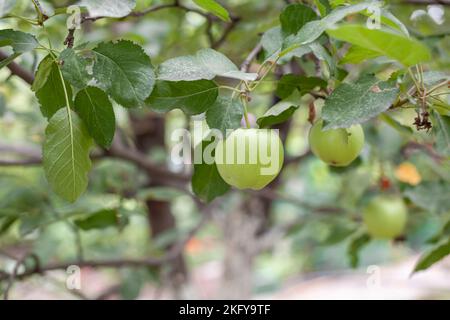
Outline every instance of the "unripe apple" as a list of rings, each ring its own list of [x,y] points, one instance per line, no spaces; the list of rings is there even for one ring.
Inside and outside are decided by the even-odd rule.
[[[277,176],[281,169],[283,163],[284,157],[283,145],[276,131],[268,129],[245,129],[241,128],[234,131],[224,140],[220,140],[215,150],[215,161],[220,175],[227,183],[239,189],[247,189],[260,190],[272,181]]]
[[[407,220],[408,213],[407,208],[402,198],[395,196],[382,195],[376,197],[371,200],[363,212],[363,219],[368,232],[372,237],[390,239],[397,237],[403,233]]]
[[[359,125],[354,125],[346,129],[342,128],[338,129],[333,129],[322,131],[323,121],[317,121],[312,127],[309,134],[309,141],[312,152],[323,161],[333,166],[346,166],[356,159],[362,149],[364,142],[364,133],[362,127]]]

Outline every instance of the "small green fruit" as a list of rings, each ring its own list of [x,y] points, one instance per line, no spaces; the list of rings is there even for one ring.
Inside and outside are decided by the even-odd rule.
[[[361,151],[364,144],[364,133],[362,127],[359,125],[354,125],[346,129],[333,129],[322,131],[323,121],[317,121],[312,127],[309,134],[309,141],[312,152],[323,161],[332,166],[347,166],[354,160],[355,160]]]
[[[378,238],[392,239],[402,234],[406,225],[408,213],[407,208],[402,198],[394,196],[386,196],[378,196],[371,200],[363,212],[363,219],[369,234],[373,237]]]
[[[215,152],[215,161],[220,175],[227,183],[239,189],[247,189],[260,190],[272,181],[277,176],[281,169],[283,163],[284,157],[283,145],[278,135],[274,130],[264,129],[237,129],[228,136],[225,140],[221,140],[216,147]]]

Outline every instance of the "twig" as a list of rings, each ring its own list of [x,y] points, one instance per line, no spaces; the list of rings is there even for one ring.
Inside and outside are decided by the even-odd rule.
[[[34,268],[29,271],[30,272],[35,273],[39,273],[40,271],[40,266],[39,259],[35,254],[31,254],[25,256],[17,261],[12,273],[10,275],[6,275],[9,279],[7,286],[5,289],[4,294],[4,300],[8,300],[9,296],[9,293],[12,287],[15,280],[17,279],[18,275],[19,268],[25,263],[28,258],[33,258],[35,265],[34,263]]]
[[[262,49],[262,43],[258,43],[249,54],[245,60],[243,62],[240,67],[240,70],[244,72],[247,72],[249,69],[250,65],[252,62],[257,56]]]
[[[163,166],[155,164],[144,154],[138,150],[123,146],[116,136],[110,149],[101,154],[97,153],[92,155],[91,158],[96,159],[107,157],[122,159],[133,163],[142,169],[146,171],[155,178],[160,178],[160,180],[165,180],[169,185],[170,182],[185,183],[190,179],[190,176],[182,173],[178,173],[171,171]],[[0,166],[40,165],[42,161],[42,158],[40,152],[32,147],[22,146],[14,146],[5,144],[0,142],[0,152],[8,152],[26,156],[26,159],[8,160],[0,159]]]
[[[90,260],[54,263],[28,270],[20,274],[17,273],[17,270],[10,275],[4,275],[0,274],[0,281],[13,277],[13,280],[26,278],[38,273],[43,274],[49,271],[60,270],[64,270],[73,265],[80,267],[105,268],[139,267],[159,266],[167,263],[177,258],[183,251],[186,245],[191,239],[205,224],[209,219],[211,215],[213,207],[212,205],[201,205],[203,212],[202,218],[196,226],[187,234],[185,238],[180,241],[175,245],[164,255],[160,257],[152,257],[144,259],[128,259],[94,260]]]
[[[212,42],[211,47],[211,48],[216,49],[220,47],[224,43],[228,36],[233,30],[240,21],[241,19],[238,17],[234,18],[232,18],[231,22],[227,24],[220,38],[215,41]]]
[[[22,79],[26,82],[31,85],[32,84],[34,80],[34,76],[31,72],[24,69],[21,66],[14,62],[12,62],[7,65],[7,68],[10,70],[11,74],[15,75]],[[5,53],[1,52],[0,53],[0,62],[8,57]]]

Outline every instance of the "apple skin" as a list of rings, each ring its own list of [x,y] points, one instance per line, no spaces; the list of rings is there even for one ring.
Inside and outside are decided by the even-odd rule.
[[[312,127],[309,134],[309,141],[312,152],[323,161],[330,165],[340,167],[349,165],[354,160],[357,158],[363,147],[364,143],[364,133],[362,127],[359,125],[354,125],[346,129],[333,129],[322,131],[323,121],[321,120],[315,123]]]
[[[400,236],[403,232],[407,222],[408,214],[407,208],[402,198],[395,196],[382,195],[376,197],[371,200],[363,212],[363,220],[370,235],[375,238],[392,239]]]
[[[276,178],[282,167],[284,159],[284,154],[283,145],[278,135],[273,130],[265,129],[245,129],[241,128],[234,131],[224,140],[220,140],[215,150],[215,160],[217,167],[219,173],[225,182],[239,189],[247,189],[260,190]],[[260,146],[262,144],[268,146],[261,156],[260,151],[264,149]],[[255,161],[251,161],[250,153]],[[241,161],[237,158],[242,157]]]

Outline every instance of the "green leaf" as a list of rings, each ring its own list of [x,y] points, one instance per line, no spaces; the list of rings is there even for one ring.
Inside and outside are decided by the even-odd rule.
[[[123,17],[129,14],[133,10],[136,5],[136,0],[110,0],[106,1],[102,0],[82,0],[80,5],[86,7],[89,12],[89,15],[93,17],[98,17],[102,16],[109,17],[114,17],[118,18]]]
[[[102,147],[107,148],[111,145],[115,131],[115,114],[111,103],[105,92],[98,88],[94,87],[88,87],[79,91],[75,99],[74,108],[85,124],[91,137]]]
[[[38,88],[36,91],[36,96],[41,106],[41,112],[45,117],[50,118],[60,109],[67,105],[64,88],[61,79],[60,71],[58,66],[50,55],[42,60],[38,68],[36,80],[33,84],[34,89]],[[67,92],[70,100],[72,97],[72,92],[71,87],[67,81],[65,81]]]
[[[34,50],[39,44],[34,36],[20,31],[15,31],[11,29],[0,30],[0,47],[11,46],[15,53],[23,53]]]
[[[321,16],[322,17],[323,17],[330,13],[332,9],[330,4],[328,0],[314,0],[314,2],[318,9]]]
[[[4,115],[6,111],[6,103],[5,98],[3,94],[0,94],[0,117]]]
[[[0,69],[8,65],[18,57],[22,54],[20,53],[15,53],[13,54],[12,54],[6,58],[0,61]]]
[[[138,298],[141,291],[144,285],[148,280],[146,275],[147,269],[125,269],[121,280],[119,292],[123,300],[134,300]]]
[[[275,60],[273,56],[277,55],[281,49],[283,44],[283,34],[280,26],[269,29],[269,30],[264,33],[261,40],[262,46],[266,54],[266,59],[271,57]],[[300,58],[306,54],[312,52],[315,42],[313,43],[294,48],[288,52],[279,57],[277,61],[278,64],[284,64],[289,61],[294,57]],[[315,53],[317,53],[317,49]]]
[[[293,113],[299,108],[300,98],[298,94],[293,94],[291,97],[281,101],[276,104],[269,109],[267,111],[265,114],[257,119],[257,123],[260,128],[267,128],[277,124],[283,123],[292,117]]]
[[[9,29],[4,30],[0,30],[0,48],[6,46],[11,46],[14,53],[8,57],[0,61],[0,69],[6,66],[23,53],[34,49],[39,45],[35,37],[29,34],[20,31],[16,31]],[[1,7],[0,9],[1,14]],[[0,5],[1,6],[1,1]]]
[[[54,61],[52,57],[48,54],[40,63],[37,70],[35,74],[35,78],[31,87],[32,91],[36,92],[37,91],[41,89],[46,83],[49,77],[51,72],[54,65]]]
[[[361,77],[356,83],[352,84],[343,83],[325,100],[325,104],[322,111],[322,117],[326,122],[324,129],[347,128],[355,124],[359,124],[364,122],[387,110],[396,99],[399,91],[392,82],[385,82],[378,79],[373,75],[368,74]]]
[[[423,73],[423,82],[427,85],[431,86],[444,81],[450,81],[450,74],[444,72],[438,71],[427,71]]]
[[[381,56],[382,54],[378,52],[365,48],[356,45],[352,45],[347,52],[342,58],[339,63],[342,64],[358,64],[367,60],[375,58]]]
[[[206,121],[208,125],[211,129],[219,129],[225,135],[227,130],[236,129],[240,127],[242,116],[243,118],[244,110],[241,101],[238,99],[233,99],[230,97],[219,97],[213,105],[207,110],[206,115]]]
[[[334,58],[332,58],[327,49],[323,46],[317,41],[316,41],[314,42],[313,42],[308,45],[313,53],[319,61],[320,60],[325,61],[332,75],[336,75],[337,73],[337,66],[335,61]],[[296,50],[292,50],[294,51],[290,52],[295,54]]]
[[[0,236],[4,235],[12,226],[18,219],[18,217],[16,216],[12,216],[10,217],[6,217],[3,219],[0,218]]]
[[[411,66],[431,59],[431,55],[429,49],[422,43],[406,36],[387,29],[370,29],[363,25],[355,24],[345,24],[333,29],[328,29],[327,32],[331,37],[374,51],[380,54],[396,60],[406,66]]]
[[[65,79],[71,83],[74,87],[79,88],[85,88],[92,77],[88,72],[87,68],[89,64],[87,59],[76,53],[75,49],[67,48],[60,53],[59,59],[62,63],[61,70]]]
[[[409,32],[406,26],[395,16],[389,11],[387,9],[383,8],[381,10],[381,22],[385,24],[386,25],[401,31],[402,32],[407,36],[409,36]]]
[[[355,233],[355,226],[348,221],[343,221],[331,218],[329,222],[329,232],[327,236],[320,244],[328,246],[334,245],[343,241]]]
[[[306,23],[317,19],[317,16],[313,9],[305,5],[301,4],[291,4],[286,6],[280,15],[280,21],[283,34],[287,36],[291,34],[297,33]]]
[[[282,31],[280,26],[276,26],[266,31],[263,35],[261,39],[261,43],[264,50],[266,54],[266,58],[267,58],[273,55],[279,50],[280,50],[283,44],[283,38]]]
[[[96,57],[93,70],[94,77],[98,82],[99,86],[103,89],[118,103],[125,107],[129,108],[141,106],[152,91],[155,80],[153,69],[150,59],[140,46],[130,41],[121,40],[117,42],[111,42],[99,44],[93,51]]]
[[[427,269],[450,254],[450,238],[441,242],[432,248],[422,255],[415,267],[413,273]]]
[[[317,88],[321,89],[325,89],[327,86],[327,82],[320,78],[316,77],[312,77],[300,76],[292,74],[288,74],[282,76],[277,85],[276,92],[275,92],[278,97],[282,99],[288,98],[295,90],[298,90],[301,96],[313,91]]]
[[[437,112],[433,110],[433,114],[435,121],[433,131],[434,129],[436,140],[436,149],[438,153],[444,156],[450,156],[450,117],[442,116]]]
[[[154,89],[150,97],[146,101],[150,106],[151,109],[161,112],[166,112],[178,108],[189,115],[199,114],[204,112],[216,101],[218,93],[218,87],[213,81],[205,80],[199,80],[197,81],[180,81],[176,82],[164,81],[157,81]]]
[[[415,204],[419,207],[428,211],[432,213],[444,213],[450,211],[450,202],[448,196],[450,193],[450,183],[441,181],[443,182],[426,182],[422,183],[414,188],[409,189],[404,192],[404,195],[408,198]]]
[[[436,243],[440,241],[440,239],[444,239],[450,238],[450,220],[448,220],[444,225],[439,231],[439,232],[434,235],[434,236],[427,240],[428,243]]]
[[[64,199],[70,202],[74,202],[87,188],[88,180],[88,173],[91,167],[91,162],[89,156],[89,151],[92,145],[92,141],[83,123],[76,113],[65,108],[56,112],[50,120],[46,130],[46,137],[43,149],[43,164],[45,173],[50,185],[55,193]]]
[[[208,12],[209,12],[216,16],[222,20],[227,22],[231,21],[227,10],[217,2],[214,0],[193,0],[195,4],[196,4],[200,7]]]
[[[191,81],[203,79],[211,80],[217,76],[249,81],[253,81],[259,76],[255,73],[247,73],[239,71],[236,65],[224,55],[212,49],[207,48],[199,51],[194,55],[183,56],[170,59],[164,62],[159,66],[158,73],[158,80],[175,81]]]
[[[202,163],[198,163],[194,164],[194,172],[192,178],[192,189],[195,194],[201,199],[206,202],[210,202],[214,199],[226,193],[231,187],[223,180],[218,171],[215,163],[209,164],[202,160]],[[196,147],[198,148],[202,146],[203,150],[212,143],[216,143],[216,141],[204,141]]]
[[[104,209],[90,215],[89,217],[75,220],[74,223],[81,229],[86,231],[96,229],[104,229],[113,226],[117,226],[119,223],[119,221],[117,209]]]
[[[351,267],[356,268],[359,264],[359,253],[362,248],[367,245],[370,241],[371,240],[369,235],[365,233],[361,234],[359,234],[352,239],[348,247],[347,253],[349,257]]]
[[[394,129],[399,133],[405,137],[408,138],[413,134],[413,130],[409,127],[404,126],[399,123],[389,115],[387,113],[383,113],[379,115],[381,120],[382,120]]]
[[[369,6],[373,5],[373,1],[367,1],[356,4],[338,8],[334,10],[326,16],[320,20],[310,21],[301,28],[299,32],[286,38],[283,45],[283,50],[280,54],[280,56],[286,55],[289,52],[305,44],[312,42],[321,36],[323,32],[331,27],[338,22],[345,18],[346,16],[357,13],[368,8]]]

